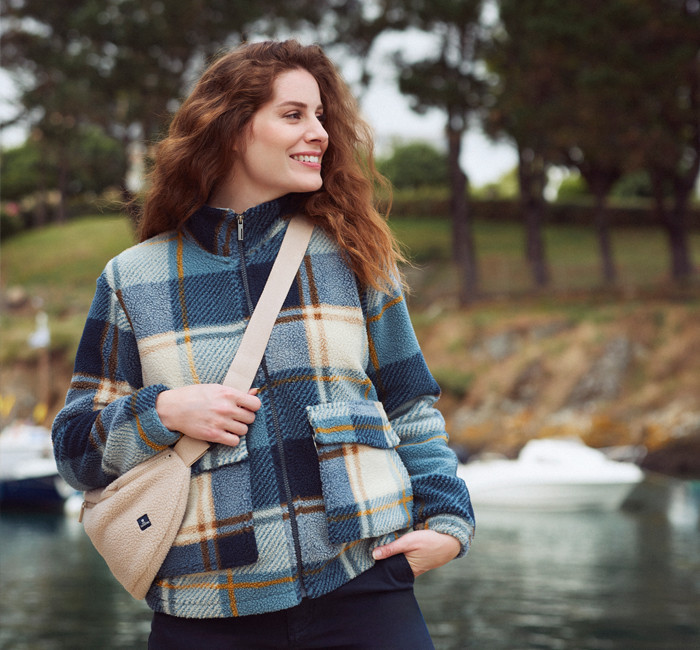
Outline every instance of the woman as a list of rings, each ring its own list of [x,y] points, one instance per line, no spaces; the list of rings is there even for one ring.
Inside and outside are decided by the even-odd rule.
[[[373,206],[373,187],[380,178],[372,163],[372,140],[349,90],[320,48],[287,41],[243,45],[212,63],[173,119],[168,136],[159,144],[141,226],[141,243],[112,259],[101,276],[76,359],[75,372],[65,406],[53,424],[56,455],[61,473],[78,490],[102,486],[185,435],[215,443],[193,469],[192,488],[184,523],[146,599],[155,613],[148,647],[432,648],[413,594],[413,577],[466,553],[473,533],[473,516],[466,486],[455,476],[456,458],[447,446],[443,420],[433,405],[440,391],[427,369],[411,327],[396,271],[398,253],[386,223]],[[279,248],[289,215],[301,211],[316,225],[311,242],[273,331],[255,386],[248,395],[220,385]]]

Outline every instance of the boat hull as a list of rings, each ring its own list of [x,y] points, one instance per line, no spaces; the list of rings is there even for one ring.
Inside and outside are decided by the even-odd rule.
[[[34,477],[0,482],[0,508],[8,510],[30,509],[61,510],[66,496],[65,491],[60,484],[60,478],[56,475],[50,476]]]
[[[570,441],[538,440],[529,442],[516,460],[486,460],[470,462],[459,466],[458,475],[466,481],[475,508],[486,507],[508,509],[568,512],[594,510],[607,511],[619,509],[631,493],[645,478],[644,472],[633,463],[608,460],[601,452]]]

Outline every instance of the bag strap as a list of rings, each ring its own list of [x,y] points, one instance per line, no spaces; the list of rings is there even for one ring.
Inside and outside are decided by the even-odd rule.
[[[314,226],[304,215],[296,215],[290,221],[282,243],[261,296],[252,314],[238,350],[222,384],[248,393],[253,383],[275,322],[305,254]],[[210,443],[183,435],[173,448],[189,467],[209,449]]]

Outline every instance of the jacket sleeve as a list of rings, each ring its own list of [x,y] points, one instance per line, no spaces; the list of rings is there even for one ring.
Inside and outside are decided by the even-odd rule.
[[[140,360],[135,336],[119,298],[108,282],[109,273],[107,269],[97,281],[97,288],[87,319],[77,353],[74,370],[65,405],[54,420],[52,434],[55,455],[59,472],[70,485],[81,491],[104,486],[139,463],[177,441],[180,436],[164,427],[156,413],[155,404],[158,394],[168,388],[164,385],[143,386]]]
[[[443,417],[434,405],[440,395],[440,389],[428,369],[411,324],[404,296],[399,289],[391,295],[371,290],[366,294],[366,310],[370,364],[368,371],[390,420],[393,429],[400,438],[398,452],[411,477],[413,492],[413,517],[415,529],[430,529],[455,536],[462,545],[461,556],[467,552],[476,527],[468,490],[463,480],[456,476],[457,460],[455,453],[447,446],[448,438]]]

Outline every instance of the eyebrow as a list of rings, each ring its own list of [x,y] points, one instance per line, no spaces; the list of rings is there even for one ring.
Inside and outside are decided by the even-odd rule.
[[[301,102],[292,100],[288,100],[280,103],[276,106],[280,108],[288,106],[303,109],[308,109],[308,104]],[[323,109],[323,105],[319,104],[316,110]]]

